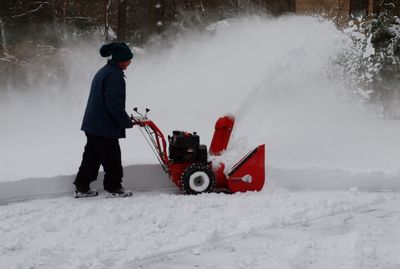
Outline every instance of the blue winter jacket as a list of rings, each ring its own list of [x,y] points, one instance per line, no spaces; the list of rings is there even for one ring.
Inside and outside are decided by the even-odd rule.
[[[92,82],[90,92],[81,128],[81,130],[92,134],[112,139],[125,138],[126,134],[124,129],[132,127],[132,122],[129,116],[125,110],[126,90],[124,75],[123,71],[119,68],[115,62],[109,60],[108,63],[97,72]]]

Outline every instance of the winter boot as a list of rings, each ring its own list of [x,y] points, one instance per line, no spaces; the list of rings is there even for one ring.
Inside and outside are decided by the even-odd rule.
[[[98,192],[94,190],[91,190],[90,187],[86,188],[83,188],[76,186],[76,189],[74,193],[74,197],[76,198],[80,198],[93,197],[98,195]]]
[[[118,188],[120,189],[110,190],[106,190],[106,198],[114,198],[125,197],[129,197],[133,195],[133,192],[129,190],[125,190],[124,188]]]

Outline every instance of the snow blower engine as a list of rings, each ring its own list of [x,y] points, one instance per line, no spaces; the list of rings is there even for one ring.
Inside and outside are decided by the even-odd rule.
[[[197,194],[219,190],[233,193],[237,192],[256,191],[260,191],[264,185],[265,179],[265,144],[261,145],[252,150],[234,165],[229,172],[225,172],[225,164],[221,162],[213,163],[208,156],[220,156],[227,148],[235,120],[233,116],[225,116],[218,119],[215,125],[215,130],[210,147],[209,153],[206,145],[201,145],[199,137],[196,132],[173,131],[172,136],[168,136],[168,154],[167,151],[167,143],[164,135],[153,121],[147,118],[147,114],[151,110],[147,109],[145,114],[140,113],[136,107],[134,111],[138,116],[132,116],[133,124],[137,125],[155,154],[163,169],[168,175],[175,185],[187,194]]]

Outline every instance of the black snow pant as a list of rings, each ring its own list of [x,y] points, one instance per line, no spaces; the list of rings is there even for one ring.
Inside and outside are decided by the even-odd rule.
[[[121,184],[123,175],[123,170],[121,160],[121,152],[118,139],[110,139],[90,134],[86,132],[87,142],[85,146],[81,165],[74,183],[78,191],[85,192],[89,190],[89,186],[91,182],[96,180],[100,166],[101,165],[103,166],[105,174],[103,184],[105,190],[112,191],[121,188]]]

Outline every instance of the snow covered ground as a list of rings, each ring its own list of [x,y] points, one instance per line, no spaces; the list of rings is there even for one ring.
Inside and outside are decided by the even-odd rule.
[[[183,268],[305,268],[400,268],[399,249],[400,242],[398,225],[400,218],[398,204],[398,199],[377,204],[338,212],[311,219],[289,221],[266,229],[257,230],[247,234],[210,242],[203,245],[130,264],[124,268],[134,268],[133,264],[141,266],[137,268]]]
[[[290,16],[278,19],[246,18],[216,28],[215,32],[182,37],[166,48],[152,48],[137,57],[127,73],[128,96],[127,107],[150,107],[152,118],[167,135],[176,129],[199,132],[203,144],[209,144],[215,120],[227,111],[235,114],[237,123],[226,159],[232,161],[254,145],[265,143],[267,150],[267,184],[262,192],[228,195],[215,193],[196,196],[179,195],[160,169],[154,164],[156,160],[138,130],[129,130],[127,139],[121,142],[125,167],[125,185],[137,191],[133,197],[125,199],[104,199],[104,195],[95,198],[76,200],[69,195],[85,142],[79,129],[92,74],[104,63],[92,46],[83,45],[66,53],[66,64],[72,71],[70,80],[60,85],[44,78],[40,89],[31,89],[26,93],[1,91],[0,122],[2,137],[0,141],[0,268],[294,268],[400,268],[400,199],[398,191],[400,187],[400,144],[398,140],[400,122],[380,119],[355,105],[348,98],[353,90],[345,78],[338,78],[331,59],[347,46],[349,40],[330,23],[316,18]]]
[[[363,193],[356,190],[344,191],[289,191],[277,188],[261,192],[230,195],[212,194],[188,196],[156,192],[150,193],[137,193],[134,197],[125,199],[106,199],[102,197],[78,200],[68,196],[15,203],[0,207],[0,268],[205,268],[400,268],[400,228],[398,224],[400,220],[399,195],[388,193]]]

